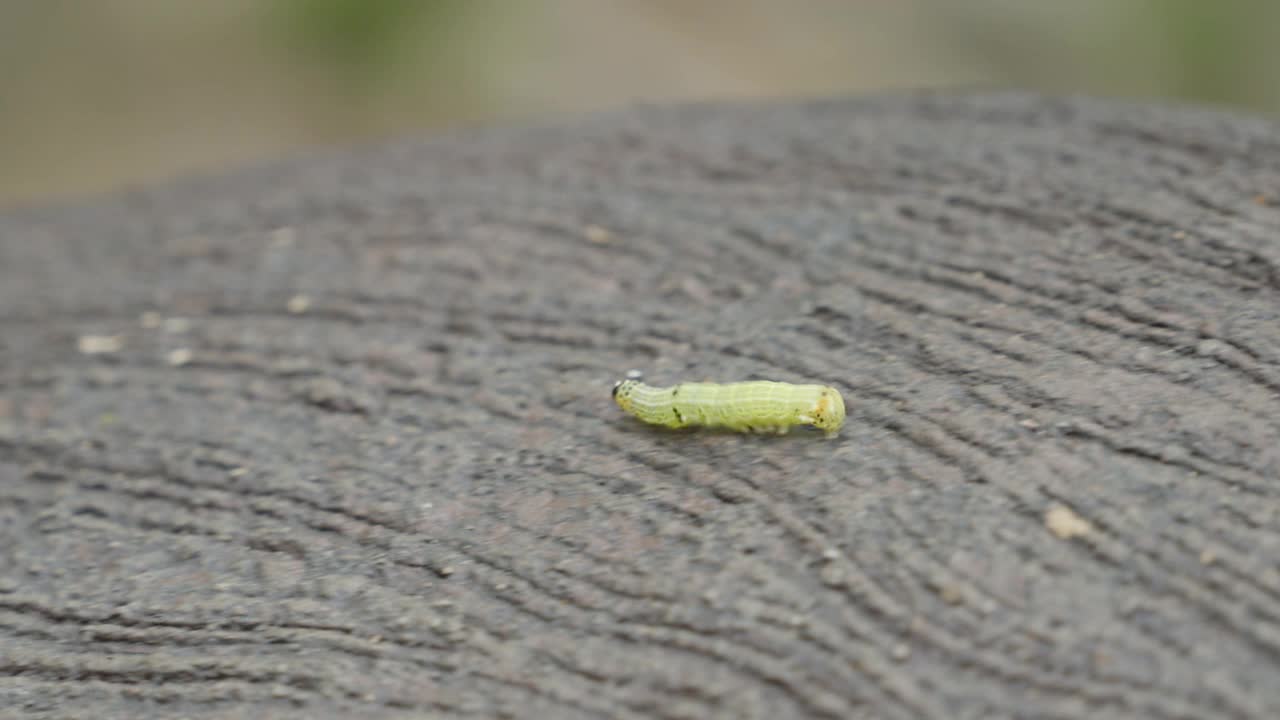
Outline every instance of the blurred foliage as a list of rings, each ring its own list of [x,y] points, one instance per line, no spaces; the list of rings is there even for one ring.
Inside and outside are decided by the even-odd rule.
[[[0,0],[0,206],[27,198],[111,188],[125,181],[243,162],[316,144],[343,142],[369,136],[623,105],[631,101],[856,93],[900,87],[979,85],[1207,102],[1280,115],[1280,1],[1244,0],[795,0],[334,0]]]
[[[1280,60],[1280,4],[1267,0],[1079,0],[1068,2],[1017,0],[971,0],[965,3],[938,6],[947,23],[935,40],[958,57],[964,57],[985,68],[985,73],[1008,84],[1050,90],[1160,98],[1233,106],[1280,115],[1280,85],[1272,80]]]
[[[339,72],[350,79],[366,82],[391,71],[406,59],[403,51],[409,44],[428,49],[441,46],[443,37],[467,10],[467,0],[275,0],[268,6],[273,29],[281,44],[299,53],[302,61],[321,64],[330,71]]]
[[[1161,0],[1165,7],[1151,16],[1158,32],[1168,38],[1171,62],[1176,64],[1176,71],[1171,74],[1175,79],[1171,94],[1190,99],[1236,105],[1258,105],[1267,99],[1256,94],[1258,59],[1254,57],[1254,44],[1268,39],[1256,36],[1253,29],[1260,23],[1280,23],[1280,15],[1274,11],[1272,2],[1264,4],[1256,0],[1216,0],[1210,3],[1199,0]],[[1270,42],[1280,41],[1280,33],[1271,32]],[[1272,68],[1268,68],[1262,79],[1269,83]]]

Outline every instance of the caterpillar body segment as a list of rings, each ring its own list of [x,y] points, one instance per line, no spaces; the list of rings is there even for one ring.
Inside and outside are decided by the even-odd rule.
[[[835,388],[821,385],[799,385],[768,381],[754,381],[722,384],[712,383],[685,383],[669,387],[655,387],[630,379],[615,384],[613,397],[621,409],[647,423],[672,428],[696,426],[717,427],[743,432],[773,432],[784,434],[796,425],[811,425],[826,432],[828,437],[834,437],[844,422],[845,412],[843,398]]]

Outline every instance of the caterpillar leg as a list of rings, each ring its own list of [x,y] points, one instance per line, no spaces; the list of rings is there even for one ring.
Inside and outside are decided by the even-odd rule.
[[[756,426],[746,426],[742,427],[742,431],[751,434],[771,434],[786,435],[789,431],[791,427],[783,425],[760,425]]]

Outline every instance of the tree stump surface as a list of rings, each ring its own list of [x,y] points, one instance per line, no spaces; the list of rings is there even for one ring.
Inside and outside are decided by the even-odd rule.
[[[1280,125],[1206,109],[1017,94],[916,94],[853,100],[643,108],[549,124],[386,143],[0,216],[0,717],[187,718],[1013,718],[1280,718]],[[845,394],[850,418],[836,441],[803,431],[780,437],[656,430],[622,414],[610,401],[611,384],[634,367],[655,383],[763,378],[833,384]]]

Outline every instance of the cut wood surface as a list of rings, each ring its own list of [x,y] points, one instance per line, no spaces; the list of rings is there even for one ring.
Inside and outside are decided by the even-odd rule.
[[[845,101],[636,109],[528,128],[487,130],[304,157],[230,175],[184,180],[84,203],[22,210],[0,217],[0,718],[193,718],[1280,718],[1280,125],[1197,108],[1007,94],[966,96],[922,94]],[[609,397],[613,383],[635,368],[651,383],[761,379],[832,384],[845,395],[849,419],[835,441],[807,431],[776,437],[652,429],[619,412]]]

